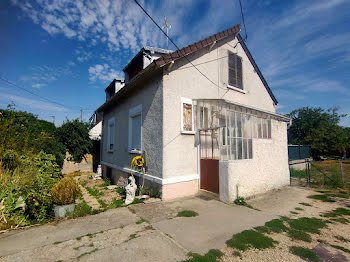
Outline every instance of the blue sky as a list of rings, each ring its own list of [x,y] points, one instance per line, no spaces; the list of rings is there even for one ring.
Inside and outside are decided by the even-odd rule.
[[[166,48],[165,38],[132,0],[98,0],[94,1],[38,0],[2,0],[0,4],[0,76],[58,103],[52,103],[26,93],[0,80],[0,107],[5,107],[13,101],[17,109],[33,112],[43,119],[51,121],[51,116],[55,116],[56,125],[60,125],[66,118],[72,119],[80,116],[80,108],[83,108],[83,117],[86,121],[96,108],[103,103],[105,98],[104,89],[114,77],[121,77],[123,68],[143,45]],[[350,0],[312,0],[290,1],[270,0],[264,1],[242,0],[248,35],[247,45],[279,102],[278,112],[287,113],[294,109],[304,106],[319,106],[325,108],[340,106],[340,112],[349,114],[340,124],[350,127],[350,17]],[[160,24],[165,15],[171,25],[170,35],[179,46],[184,46],[241,22],[238,0],[186,0],[180,1],[139,1]]]

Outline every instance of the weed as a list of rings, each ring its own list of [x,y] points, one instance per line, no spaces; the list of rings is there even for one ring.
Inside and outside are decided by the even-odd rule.
[[[294,219],[289,222],[288,222],[291,228],[294,229],[311,233],[315,233],[319,234],[320,233],[320,229],[326,227],[326,222],[320,219],[315,218],[301,217],[303,218],[295,219]]]
[[[328,242],[324,240],[320,239],[316,240],[320,243],[324,244],[328,244]]]
[[[104,195],[104,193],[102,192],[98,192],[100,191],[96,188],[85,187],[88,192],[90,195],[96,197],[94,198],[99,198],[99,197]]]
[[[198,216],[198,213],[194,211],[190,210],[184,210],[179,212],[178,212],[177,216],[180,217],[193,217]]]
[[[350,253],[350,250],[341,246],[335,245],[330,245],[331,247],[344,251],[342,252]]]
[[[121,195],[126,195],[126,193],[125,188],[119,187],[116,189],[117,193],[119,193]]]
[[[259,226],[254,228],[252,229],[254,229],[258,232],[263,233],[269,233],[270,231],[268,227],[264,226]]]
[[[213,262],[218,261],[216,260],[224,255],[220,250],[215,249],[211,249],[204,255],[203,256],[196,253],[190,253],[187,255],[191,257],[191,258],[187,260],[186,260],[182,262]]]
[[[285,232],[289,229],[284,225],[282,220],[278,219],[274,219],[265,223],[265,227],[266,227],[271,231],[276,233]]]
[[[350,242],[350,240],[338,235],[334,237],[340,241],[345,242]]]
[[[305,210],[304,209],[297,207],[296,206],[295,210],[301,211]]]
[[[149,225],[145,227],[145,230],[154,230],[154,228],[150,225]]]
[[[301,204],[299,205],[308,206],[313,206],[311,204],[303,202],[302,202],[298,204]]]
[[[345,218],[341,217],[342,218],[333,218],[330,220],[344,224],[346,224],[350,223],[350,220],[349,220]]]
[[[90,238],[90,239],[94,237],[95,235],[96,234],[88,233],[86,236]]]
[[[86,252],[82,254],[77,257],[78,259],[86,255],[92,254],[93,253],[99,250],[97,249],[99,248],[96,248],[88,252]]]
[[[244,251],[251,247],[259,249],[263,249],[273,247],[277,241],[275,241],[271,238],[263,235],[262,233],[252,230],[246,230],[242,232],[237,234],[236,234],[230,239],[226,241],[226,244],[231,247],[239,250]]]
[[[142,218],[136,222],[136,224],[140,224],[144,222],[146,222],[146,220]]]
[[[81,235],[80,237],[76,237],[76,240],[80,241],[82,237]]]
[[[124,204],[123,200],[121,199],[114,199],[111,204],[110,204],[105,208],[107,209],[118,208],[123,206]]]
[[[300,213],[294,211],[290,211],[291,214],[295,214],[295,215]]]
[[[298,170],[291,168],[290,169],[290,173],[291,177],[304,178],[306,178],[306,172],[303,170]]]
[[[136,214],[135,210],[129,207],[128,206],[129,211],[134,214]]]
[[[311,195],[307,197],[307,198],[319,200],[323,202],[334,202],[336,201],[331,199],[326,195]]]
[[[89,206],[85,200],[84,201],[76,205],[73,213],[67,214],[67,217],[77,218],[78,217],[82,217],[84,216],[96,214],[100,212],[99,210],[93,210],[91,206]]]
[[[129,239],[130,240],[134,239],[138,236],[135,234],[130,234]]]
[[[315,252],[310,249],[296,246],[292,246],[291,248],[290,246],[290,252],[295,255],[301,257],[302,259],[306,259],[310,261],[319,261],[319,259]]]
[[[57,245],[63,242],[64,241],[58,241],[53,243],[55,245]]]
[[[311,236],[307,233],[303,231],[293,229],[289,229],[291,230],[288,230],[287,235],[293,240],[299,240],[307,242],[312,242],[312,240]]]
[[[286,221],[287,222],[292,220],[292,219],[286,216],[281,216],[280,218],[284,221]]]
[[[334,217],[332,218],[344,215],[350,215],[350,210],[348,209],[342,208],[338,208],[334,210],[323,214],[320,216],[327,217]]]
[[[238,251],[234,251],[232,254],[232,255],[240,258],[241,260],[242,258],[242,256],[240,252]]]
[[[103,183],[100,184],[99,187],[106,187],[110,185],[111,185],[111,183],[110,179],[106,178],[108,179],[104,179]]]
[[[108,205],[101,199],[99,199],[97,200],[102,208],[106,208]]]

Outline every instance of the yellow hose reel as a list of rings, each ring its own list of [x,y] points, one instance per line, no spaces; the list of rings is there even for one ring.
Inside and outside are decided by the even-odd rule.
[[[131,162],[131,176],[134,177],[132,173],[133,167],[142,167],[144,164],[144,158],[143,160],[142,156],[137,156],[133,158]]]

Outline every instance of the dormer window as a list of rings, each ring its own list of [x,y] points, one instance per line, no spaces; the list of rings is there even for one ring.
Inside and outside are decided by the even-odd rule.
[[[239,56],[231,52],[229,52],[228,55],[228,84],[230,87],[237,88],[243,90],[242,71],[242,58]]]

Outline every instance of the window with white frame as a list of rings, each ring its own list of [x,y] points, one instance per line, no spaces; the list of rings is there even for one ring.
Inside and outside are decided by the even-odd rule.
[[[107,151],[109,152],[113,152],[115,148],[115,120],[116,119],[112,118],[108,120],[107,127],[108,128],[107,135]]]
[[[181,132],[185,134],[194,134],[194,130],[193,111],[193,104],[191,99],[185,98],[181,98]]]
[[[142,149],[141,148],[142,125],[142,105],[139,105],[129,110],[129,129],[128,136],[129,136],[128,140],[128,144],[129,152],[132,153],[141,153]]]

